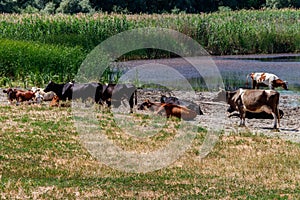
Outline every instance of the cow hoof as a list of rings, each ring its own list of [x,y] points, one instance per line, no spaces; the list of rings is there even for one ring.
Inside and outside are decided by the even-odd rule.
[[[244,124],[240,124],[239,127],[246,127],[246,125]]]
[[[273,128],[273,131],[275,132],[279,132],[281,131],[277,128]]]

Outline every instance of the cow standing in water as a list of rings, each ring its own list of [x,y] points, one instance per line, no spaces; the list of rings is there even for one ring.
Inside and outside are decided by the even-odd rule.
[[[245,123],[246,111],[251,112],[258,113],[263,111],[269,114],[272,114],[274,119],[274,123],[273,128],[277,130],[277,122],[280,123],[279,101],[279,96],[280,96],[278,92],[274,90],[251,90],[239,89],[239,90],[228,92],[226,92],[226,98],[227,102],[230,106],[227,111],[231,113],[235,111],[238,111],[240,115],[240,125],[244,127]]]
[[[263,86],[268,87],[272,90],[277,87],[281,87],[286,90],[288,90],[287,82],[282,80],[277,76],[276,75],[271,73],[266,73],[262,72],[260,73],[251,73],[247,75],[247,80],[246,84],[248,85],[248,81],[249,75],[252,80],[252,89],[259,89],[259,86]]]

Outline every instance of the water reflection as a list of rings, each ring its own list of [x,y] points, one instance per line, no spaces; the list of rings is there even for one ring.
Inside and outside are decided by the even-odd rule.
[[[300,54],[279,54],[275,55],[255,55],[233,56],[212,56],[212,57],[222,76],[225,89],[232,90],[242,87],[243,88],[251,88],[251,82],[249,79],[247,84],[246,75],[252,72],[262,72],[275,73],[281,80],[288,81],[289,89],[292,91],[300,91]],[[142,60],[138,61],[131,61],[123,62],[123,65],[129,68],[151,63],[160,63],[171,67],[178,71],[185,79],[187,79],[194,89],[199,90],[206,90],[207,88],[205,81],[210,78],[203,69],[200,73],[196,70],[187,62],[181,58],[174,58],[172,59]],[[176,85],[181,84],[181,80],[176,79]],[[153,68],[153,70],[159,71],[160,69]],[[218,88],[217,84],[214,88]]]

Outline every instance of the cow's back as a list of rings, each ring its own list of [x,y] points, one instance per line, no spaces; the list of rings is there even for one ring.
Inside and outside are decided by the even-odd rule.
[[[273,90],[243,90],[241,94],[242,103],[243,103],[245,107],[249,110],[256,109],[254,108],[260,107],[264,105],[272,106],[275,105],[277,106],[279,103],[279,94],[277,91]]]

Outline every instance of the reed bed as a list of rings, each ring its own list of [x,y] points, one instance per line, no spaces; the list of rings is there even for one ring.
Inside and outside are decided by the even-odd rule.
[[[235,54],[258,53],[295,52],[299,52],[300,46],[300,10],[284,9],[282,10],[265,10],[251,11],[247,10],[226,12],[220,12],[208,14],[159,14],[148,15],[144,14],[138,15],[105,14],[101,13],[91,15],[87,14],[69,15],[58,14],[60,15],[24,14],[20,15],[16,14],[4,14],[0,15],[0,37],[23,40],[32,40],[46,43],[59,44],[74,46],[78,45],[89,51],[101,42],[111,36],[126,30],[143,27],[160,27],[174,29],[191,37],[199,42],[212,54]]]

